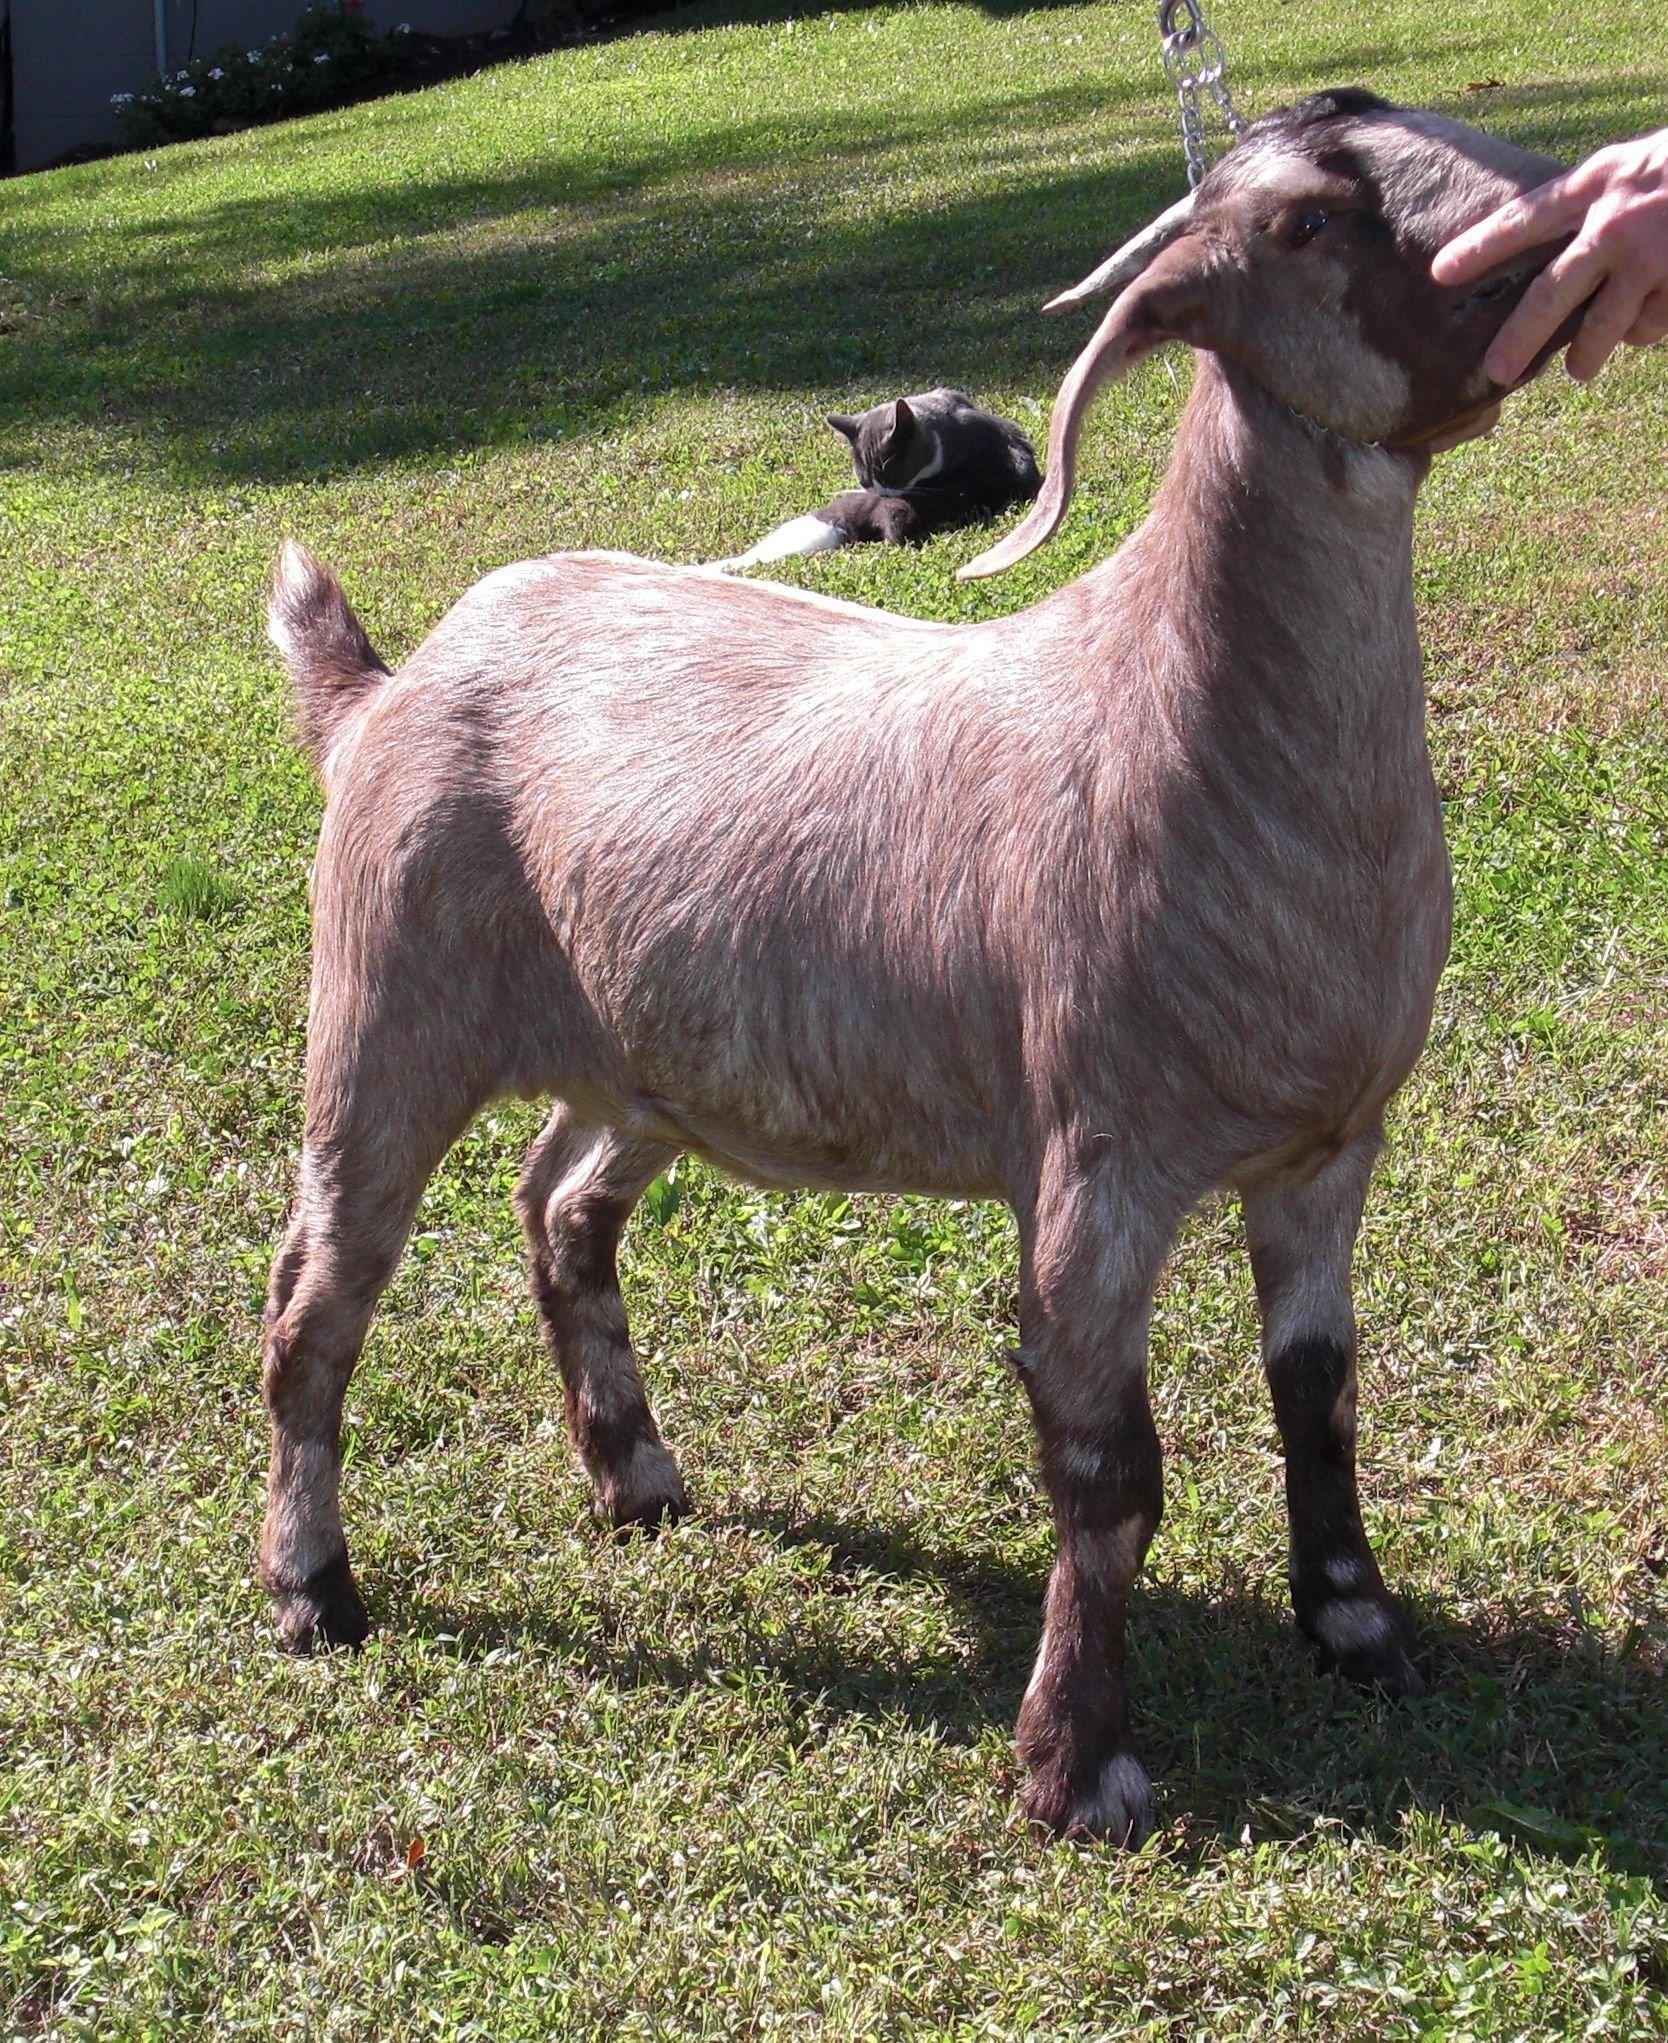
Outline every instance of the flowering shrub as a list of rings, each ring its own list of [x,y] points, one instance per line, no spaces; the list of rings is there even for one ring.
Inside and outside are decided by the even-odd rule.
[[[138,92],[117,94],[113,101],[124,141],[132,148],[217,133],[348,103],[395,67],[406,25],[385,36],[364,17],[362,0],[320,0],[301,14],[291,29],[254,48],[224,47],[174,72],[157,77]]]

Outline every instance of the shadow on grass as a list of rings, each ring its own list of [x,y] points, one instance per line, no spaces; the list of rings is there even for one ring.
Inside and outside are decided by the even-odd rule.
[[[1081,172],[996,196],[955,199],[877,220],[837,221],[821,201],[831,179],[856,178],[873,152],[918,145],[946,156],[1001,120],[1047,128],[1089,108],[1092,96],[1074,89],[989,109],[928,135],[882,121],[731,125],[673,152],[540,164],[504,179],[430,178],[295,201],[276,217],[244,199],[177,218],[162,210],[134,234],[132,258],[95,290],[23,227],[0,234],[0,269],[46,307],[25,348],[0,356],[0,393],[13,443],[32,426],[42,431],[31,458],[45,460],[57,425],[98,416],[118,448],[135,440],[184,480],[288,482],[485,445],[622,431],[663,397],[695,389],[771,389],[1050,379],[1072,342],[1036,313],[1047,290],[1173,194],[1174,173],[1151,123],[1152,157],[1117,180]],[[1050,230],[1038,235],[1034,194],[1046,191]],[[300,267],[274,282],[259,272],[293,262]]]
[[[1207,1849],[1212,1838],[1297,1836],[1323,1822],[1396,1840],[1404,1814],[1419,1810],[1505,1833],[1532,1849],[1564,1855],[1601,1845],[1613,1866],[1668,1881],[1668,1702],[1655,1649],[1632,1639],[1617,1653],[1574,1620],[1560,1621],[1541,1611],[1505,1611],[1485,1630],[1425,1608],[1412,1610],[1432,1691],[1413,1704],[1389,1704],[1318,1673],[1286,1613],[1243,1591],[1205,1597],[1153,1579],[1138,1585],[1130,1622],[1129,1661],[1138,1740],[1160,1787],[1163,1815],[1181,1849]],[[909,1531],[757,1511],[707,1522],[760,1535],[782,1554],[815,1556],[802,1602],[779,1612],[780,1632],[748,1638],[744,1652],[673,1654],[580,1636],[529,1611],[437,1609],[418,1600],[389,1610],[384,1621],[474,1659],[503,1646],[543,1645],[624,1691],[681,1689],[728,1676],[759,1675],[816,1708],[929,1728],[960,1743],[1012,1726],[1029,1674],[1040,1621],[1042,1578],[993,1556],[937,1553]],[[944,1597],[971,1651],[851,1658],[825,1600],[880,1596],[898,1584],[926,1586]]]
[[[363,185],[201,205],[160,183],[150,217],[125,225],[118,258],[99,245],[100,228],[35,227],[25,216],[0,229],[0,269],[22,306],[0,359],[1,459],[21,466],[61,459],[60,429],[100,422],[100,460],[127,465],[136,449],[182,480],[211,483],[308,481],[500,444],[601,438],[635,428],[655,403],[693,391],[799,390],[853,401],[938,382],[1051,391],[1082,334],[1039,317],[1038,304],[1175,195],[1180,177],[1169,113],[1150,79],[984,96],[957,117],[873,112],[712,121],[669,146],[652,131],[606,126],[580,149],[566,139],[500,177],[423,171],[431,109],[420,99],[386,103],[378,119],[383,164]],[[1668,76],[1491,93],[1482,115],[1517,141],[1554,150],[1572,129],[1601,133],[1645,90],[1668,96]],[[1063,167],[1061,134],[1090,120],[1122,135],[1131,152],[1113,169]],[[904,152],[918,196],[884,211],[867,196],[875,161]],[[309,135],[275,136],[263,161],[276,192],[318,144]],[[1004,185],[966,193],[968,162],[1001,163]],[[1386,51],[1341,52],[1339,74],[1371,76]]]

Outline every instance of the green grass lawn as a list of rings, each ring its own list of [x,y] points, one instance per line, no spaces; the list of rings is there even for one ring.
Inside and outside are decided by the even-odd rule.
[[[1179,159],[1146,6],[1008,8],[995,0],[676,27],[294,126],[12,182],[0,207],[0,2034],[97,2036],[1567,2037],[1659,2034],[1668,2017],[1668,1562],[1661,1383],[1668,1330],[1668,732],[1663,713],[1668,357],[1632,356],[1584,392],[1552,374],[1430,483],[1418,551],[1436,750],[1458,875],[1458,933],[1429,1054],[1400,1103],[1362,1245],[1363,1479],[1370,1529],[1429,1646],[1433,1693],[1393,1710],[1318,1678],[1286,1621],[1280,1471],[1235,1212],[1201,1215],[1159,1301],[1153,1363],[1168,1508],[1132,1619],[1136,1712],[1165,1827],[1144,1855],[1037,1845],[1017,1820],[1010,1743],[1051,1543],[1020,1400],[997,1359],[1013,1333],[1014,1237],[996,1208],[762,1195],[685,1166],[630,1231],[625,1283],[652,1391],[701,1513],[661,1541],[616,1549],[594,1529],[524,1288],[508,1194],[534,1111],[491,1112],[438,1176],[350,1397],[346,1510],[378,1632],[362,1655],[279,1656],[250,1575],[264,1469],[256,1320],[297,1152],[314,785],[289,744],[283,683],[260,638],[261,584],[283,532],[335,563],[380,645],[401,654],[481,570],[526,554],[593,542],[685,560],[729,552],[839,483],[843,450],[819,415],[941,380],[964,383],[1035,432],[1082,329],[1034,309],[1179,189]],[[1251,109],[1356,80],[1566,155],[1662,120],[1668,72],[1644,7],[1219,4]],[[1062,539],[1002,583],[953,583],[981,537],[806,562],[794,578],[926,617],[992,615],[1100,559],[1143,513],[1188,373],[1171,353],[1103,400]]]

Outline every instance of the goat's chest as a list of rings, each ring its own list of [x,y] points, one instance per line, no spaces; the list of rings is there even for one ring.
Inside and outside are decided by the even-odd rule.
[[[1249,1151],[1302,1138],[1310,1131],[1348,1136],[1373,1123],[1422,1051],[1449,939],[1451,894],[1438,798],[1422,749],[1417,764],[1398,764],[1395,782],[1375,787],[1355,783],[1355,800],[1336,786],[1308,806],[1291,798],[1212,811],[1202,804],[1198,828],[1179,833],[1144,879],[1145,1022],[1164,1080],[1160,1094],[1210,1097],[1225,1108]]]

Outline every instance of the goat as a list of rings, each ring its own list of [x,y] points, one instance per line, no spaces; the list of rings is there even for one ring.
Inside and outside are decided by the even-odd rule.
[[[1006,567],[1049,537],[1068,508],[1083,410],[1097,387],[1168,340],[1196,350],[1197,374],[1152,516],[1110,560],[1025,612],[962,627],[902,620],[834,600],[597,551],[532,560],[489,574],[390,676],[328,573],[292,544],[278,565],[269,616],[328,795],[313,878],[314,964],[299,1197],[271,1279],[263,1357],[273,1448],[260,1568],[288,1646],[359,1641],[369,1628],[339,1516],[339,1423],[347,1380],[429,1174],[478,1108],[496,1095],[555,1097],[515,1194],[575,1446],[616,1526],[655,1526],[687,1508],[635,1365],[615,1269],[620,1229],[648,1183],[684,1150],[762,1184],[1006,1198],[1019,1222],[1021,1376],[1059,1537],[1039,1652],[1017,1723],[1028,1815],[1044,1830],[1138,1842],[1150,1827],[1150,1781],[1132,1746],[1122,1669],[1126,1601],[1162,1509],[1161,1457],[1145,1384],[1150,1297],[1185,1214],[1216,1187],[1242,1199],[1286,1474],[1294,1613],[1326,1666],[1399,1695],[1419,1688],[1411,1637],[1364,1535],[1355,1476],[1356,1361],[1349,1264],[1385,1107],[1421,1053],[1450,933],[1449,873],[1426,741],[1411,578],[1412,507],[1433,452],[1489,428],[1505,395],[1482,371],[1483,350],[1550,249],[1478,287],[1439,289],[1427,273],[1436,246],[1558,166],[1462,125],[1346,89],[1259,120],[1198,188],[1056,303],[1118,293],[1060,390],[1044,490],[1019,528],[963,572]]]

